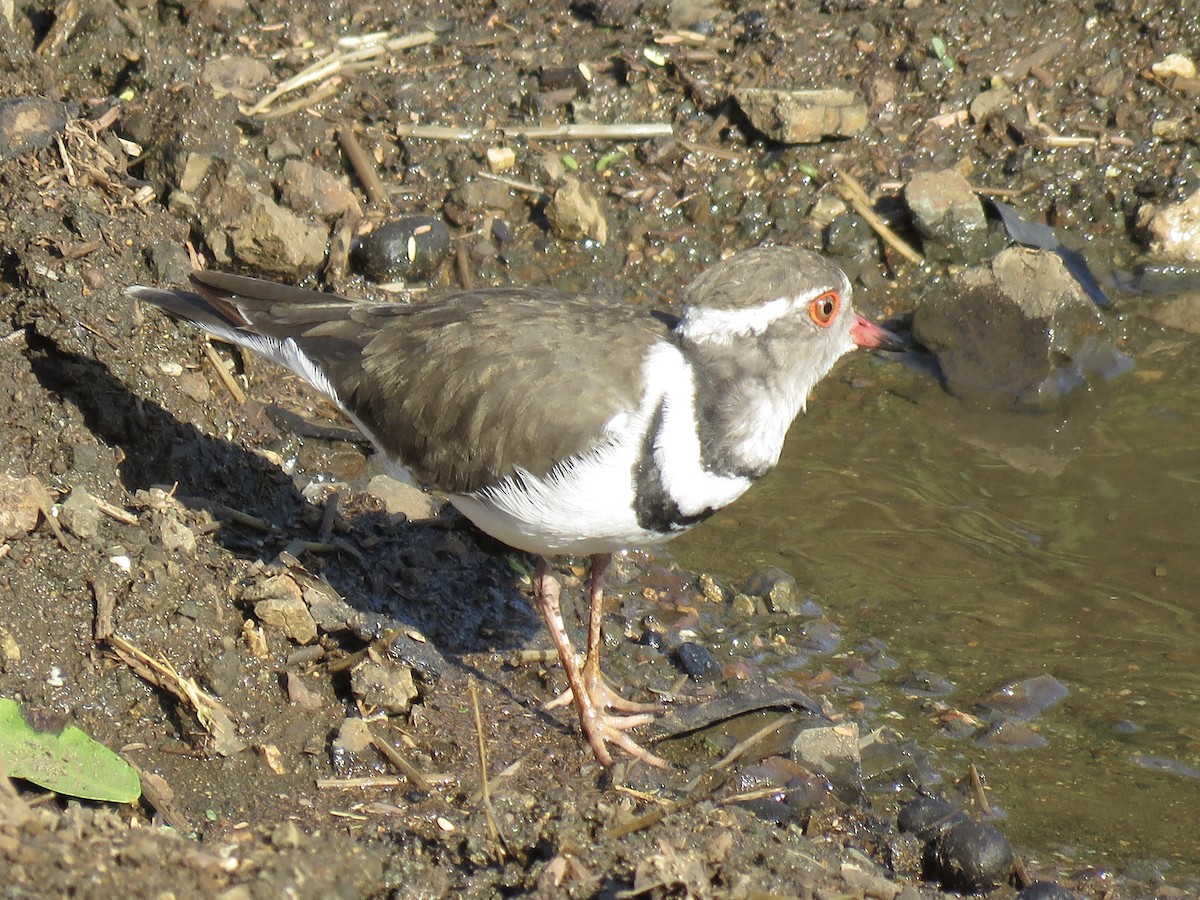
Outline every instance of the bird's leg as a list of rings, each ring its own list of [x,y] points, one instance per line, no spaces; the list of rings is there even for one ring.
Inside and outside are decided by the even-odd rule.
[[[603,710],[626,707],[631,703],[618,696],[604,683],[599,664],[599,638],[600,624],[599,601],[603,582],[602,567],[598,585],[593,568],[592,589],[593,608],[589,616],[589,653],[582,672],[578,664],[565,627],[560,604],[560,585],[551,573],[548,561],[539,557],[534,577],[535,594],[568,680],[569,690],[555,700],[546,704],[545,708],[563,705],[570,700],[574,701],[584,733],[601,765],[610,766],[613,761],[606,744],[615,744],[631,755],[652,765],[665,768],[669,765],[662,759],[639,745],[625,733],[628,729],[650,722],[654,718],[644,712],[638,715],[611,715]],[[609,556],[603,554],[605,565]]]

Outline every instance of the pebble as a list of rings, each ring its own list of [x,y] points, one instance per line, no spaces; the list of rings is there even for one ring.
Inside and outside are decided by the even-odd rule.
[[[1069,688],[1050,674],[1043,674],[1002,686],[981,701],[981,705],[1004,714],[1008,718],[1018,721],[1028,721],[1039,715],[1042,711],[1066,698],[1069,694]]]
[[[427,215],[412,215],[388,222],[360,238],[353,249],[351,260],[356,270],[370,280],[379,283],[422,281],[432,279],[451,251],[449,229],[440,218]]]
[[[749,595],[763,598],[768,610],[773,613],[788,615],[795,615],[799,614],[803,598],[798,589],[794,577],[779,568],[770,567],[754,573],[748,577],[743,586],[743,592]]]
[[[361,207],[353,191],[337,177],[321,168],[297,159],[287,159],[283,165],[281,175],[276,183],[281,199],[289,208],[302,215],[309,215],[329,221],[336,221],[346,214],[356,219],[362,216]]]
[[[372,478],[365,488],[365,492],[380,500],[390,515],[403,515],[407,521],[420,521],[435,518],[442,506],[434,497],[414,485],[405,483],[388,475],[381,474]]]
[[[710,650],[705,646],[692,642],[683,642],[676,651],[676,659],[681,670],[695,681],[699,681],[714,678],[720,675],[721,668]]]
[[[577,178],[565,176],[546,207],[546,215],[555,236],[568,241],[594,240],[601,245],[606,244],[608,233],[607,222],[601,209],[600,200],[591,187],[585,185]]]
[[[946,889],[967,892],[985,892],[999,886],[1008,879],[1014,865],[1014,853],[1010,843],[999,830],[989,824],[968,821],[957,823],[942,833],[933,844],[934,875]]]
[[[76,486],[61,504],[59,512],[59,521],[71,533],[84,540],[90,540],[97,535],[103,515],[96,504],[95,499],[86,489]]]

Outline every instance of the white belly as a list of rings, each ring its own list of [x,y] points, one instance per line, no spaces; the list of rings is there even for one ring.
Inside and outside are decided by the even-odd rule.
[[[607,424],[603,441],[595,449],[559,465],[542,479],[522,470],[500,483],[468,495],[452,495],[449,500],[480,529],[513,547],[542,555],[604,553],[628,547],[660,543],[686,531],[696,520],[662,529],[639,522],[639,504],[645,513],[646,497],[638,497],[639,471],[644,476],[648,467],[660,475],[659,489],[680,519],[700,517],[737,499],[752,483],[748,477],[711,472],[703,463],[695,410],[695,381],[690,365],[674,347],[661,346],[650,352],[644,366],[646,390],[637,410],[618,414]]]

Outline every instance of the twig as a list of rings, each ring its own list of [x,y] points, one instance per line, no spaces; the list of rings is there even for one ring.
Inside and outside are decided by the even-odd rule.
[[[131,513],[124,509],[97,497],[93,497],[93,503],[99,511],[113,519],[123,524],[134,525],[138,524],[139,520],[135,514]]]
[[[107,579],[102,576],[88,578],[88,582],[92,589],[95,605],[95,616],[93,628],[93,639],[101,641],[106,640],[113,635],[115,628],[114,620],[115,606],[115,599]]]
[[[341,496],[340,492],[335,491],[326,500],[322,514],[322,519],[318,531],[318,538],[321,543],[328,544],[331,539],[334,525],[339,508]]]
[[[797,717],[796,713],[788,713],[764,726],[736,745],[731,749],[719,760],[691,781],[684,789],[689,793],[697,787],[703,779],[726,768],[734,762],[753,746],[780,729],[796,721]]]
[[[246,400],[245,394],[234,379],[225,362],[215,350],[209,341],[205,341],[204,347],[206,357],[215,370],[219,379],[229,392],[237,404],[244,404]]]
[[[317,779],[315,783],[318,789],[354,789],[384,787],[402,787],[408,782],[404,779],[393,776],[366,776],[362,777],[339,779]]]
[[[282,118],[299,111],[310,107],[336,94],[343,83],[343,79],[339,77],[333,77],[323,84],[312,93],[276,108],[272,109],[261,114],[264,119],[271,120]]]
[[[472,708],[476,737],[476,747],[481,783],[481,799],[490,840],[497,863],[502,865],[506,855],[507,847],[496,823],[490,792],[486,746],[478,696],[477,684],[473,675],[468,677],[468,689]]]
[[[477,173],[479,177],[494,181],[521,192],[537,195],[541,195],[547,193],[546,189],[542,186],[534,182],[527,182],[488,172],[482,172]]]
[[[969,766],[969,779],[972,793],[983,815],[988,816],[992,816],[992,809],[987,799],[984,787],[978,770],[975,764],[971,763]]]
[[[859,183],[842,169],[834,169],[837,179],[834,183],[835,189],[868,223],[885,242],[910,262],[916,265],[922,265],[925,258],[894,232],[873,210],[870,199]]]
[[[639,123],[617,124],[580,123],[551,126],[520,126],[502,127],[498,129],[500,135],[508,139],[522,138],[548,140],[642,140],[660,137],[672,137],[674,133],[671,123]],[[496,135],[497,129],[476,129],[447,126],[398,123],[395,128],[397,137],[435,140],[466,141],[478,140]]]
[[[413,786],[423,791],[430,791],[432,786],[422,773],[404,758],[401,753],[384,740],[372,734],[372,745],[394,766],[401,771]]]
[[[214,740],[215,751],[221,755],[230,755],[244,748],[244,744],[236,738],[236,729],[228,710],[214,697],[199,687],[192,679],[181,676],[169,661],[155,659],[116,634],[111,634],[104,640],[110,649],[137,674],[148,682],[169,692],[191,707],[200,723]]]
[[[388,53],[411,48],[434,42],[437,35],[427,30],[408,35],[388,38],[389,32],[380,32],[343,38],[338,41],[338,47],[327,56],[314,62],[291,77],[281,82],[270,92],[250,108],[243,111],[248,115],[262,115],[281,97],[349,68],[368,62],[374,62]]]
[[[343,150],[366,194],[369,202],[377,206],[386,207],[390,201],[383,183],[380,178],[373,162],[364,150],[350,125],[342,123],[337,130],[337,135]]]

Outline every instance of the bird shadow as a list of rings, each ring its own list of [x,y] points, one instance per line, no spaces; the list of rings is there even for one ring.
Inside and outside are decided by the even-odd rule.
[[[348,533],[359,552],[338,552],[305,557],[304,564],[360,614],[358,636],[365,641],[388,632],[416,630],[440,651],[424,658],[435,679],[440,658],[495,685],[511,697],[508,688],[466,661],[463,655],[483,651],[503,652],[524,646],[541,622],[517,587],[517,577],[505,560],[509,551],[456,516],[431,523],[398,522],[386,513],[366,510],[345,514]],[[44,388],[77,407],[89,429],[102,441],[122,451],[118,477],[130,493],[165,485],[186,508],[208,510],[219,526],[213,538],[236,557],[278,564],[280,552],[295,540],[317,540],[311,506],[292,479],[268,459],[227,440],[212,437],[129,388],[100,361],[66,351],[44,337],[30,343],[31,370]],[[246,527],[239,511],[270,524],[268,535]]]

